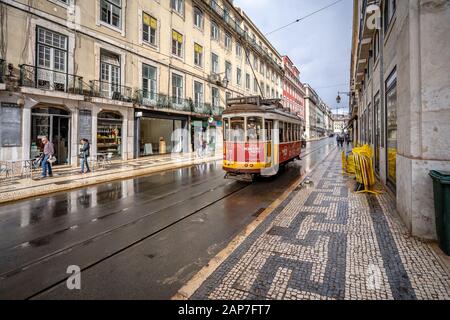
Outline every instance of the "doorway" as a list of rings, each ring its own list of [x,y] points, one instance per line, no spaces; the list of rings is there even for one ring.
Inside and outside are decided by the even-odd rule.
[[[30,154],[31,159],[39,156],[43,151],[44,146],[41,140],[46,136],[54,145],[56,161],[54,165],[65,165],[70,163],[70,113],[64,109],[51,107],[40,107],[32,109],[31,145]]]

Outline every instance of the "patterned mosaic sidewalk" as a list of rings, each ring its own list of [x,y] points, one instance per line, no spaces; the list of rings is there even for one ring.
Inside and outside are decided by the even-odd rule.
[[[394,208],[393,198],[386,194],[376,196],[354,193],[354,179],[342,176],[339,154],[336,150],[316,170],[311,177],[312,184],[294,191],[212,274],[193,295],[190,299],[409,299],[450,299],[450,277],[427,243],[408,235]]]

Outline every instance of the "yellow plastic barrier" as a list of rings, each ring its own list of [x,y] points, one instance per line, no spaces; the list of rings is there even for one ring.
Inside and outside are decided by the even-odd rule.
[[[351,154],[348,156],[347,163],[347,173],[351,174],[355,174],[355,163],[354,156],[355,155]]]
[[[343,150],[341,155],[342,161],[342,167],[343,173],[344,175],[347,171],[347,162],[345,154],[345,150],[344,151]]]
[[[355,174],[355,163],[353,154],[350,154],[347,159],[345,151],[345,149],[342,153],[341,157],[342,159],[342,166],[343,174]]]
[[[379,194],[383,192],[374,189],[376,184],[376,180],[372,160],[374,152],[367,144],[363,146],[358,148],[353,148],[353,153],[355,165],[355,171],[356,179],[360,187],[364,187],[364,190],[357,191],[357,193],[366,193]]]

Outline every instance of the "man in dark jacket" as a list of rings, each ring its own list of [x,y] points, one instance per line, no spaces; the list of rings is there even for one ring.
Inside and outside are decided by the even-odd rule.
[[[80,173],[83,174],[84,172],[84,166],[86,166],[86,173],[89,173],[90,171],[89,165],[88,163],[88,159],[90,155],[90,145],[87,139],[82,139],[81,142],[82,145],[80,157],[81,159],[81,169]]]

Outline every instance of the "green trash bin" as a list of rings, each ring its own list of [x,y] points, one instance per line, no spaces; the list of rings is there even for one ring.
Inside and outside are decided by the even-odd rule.
[[[435,207],[435,217],[437,234],[440,248],[444,251],[446,255],[450,255],[450,172],[446,171],[434,171],[434,170],[429,173],[433,180],[434,199]]]

